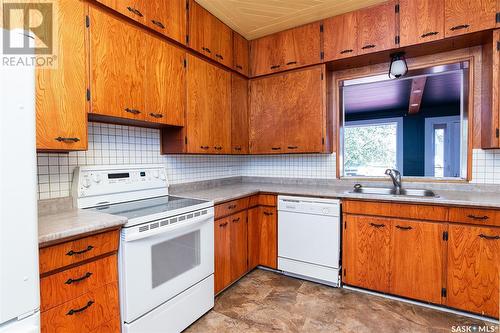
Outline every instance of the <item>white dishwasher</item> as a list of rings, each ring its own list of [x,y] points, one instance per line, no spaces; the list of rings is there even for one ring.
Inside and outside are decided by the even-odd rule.
[[[340,200],[287,196],[278,196],[278,269],[286,274],[313,281],[334,286],[340,286],[340,234],[341,230],[340,213]]]

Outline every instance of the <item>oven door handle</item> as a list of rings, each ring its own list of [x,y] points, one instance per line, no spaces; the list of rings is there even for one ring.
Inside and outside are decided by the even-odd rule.
[[[176,224],[166,226],[143,232],[137,232],[129,235],[125,235],[123,240],[126,242],[130,242],[150,237],[153,237],[162,234],[174,231],[177,231],[190,228],[194,225],[203,223],[203,221],[213,221],[214,214],[212,212],[211,214],[203,215],[197,218],[194,218],[188,222],[174,223]]]

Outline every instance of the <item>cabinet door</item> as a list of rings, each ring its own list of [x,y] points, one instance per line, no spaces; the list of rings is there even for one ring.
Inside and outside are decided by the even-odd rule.
[[[384,292],[389,292],[390,280],[391,231],[393,222],[389,219],[365,216],[347,215],[344,219],[343,258],[342,262],[344,267],[343,280],[346,284],[379,291]]]
[[[439,40],[444,38],[444,0],[400,0],[400,47],[432,41]]]
[[[283,109],[280,98],[283,94],[282,90],[283,75],[277,75],[275,76],[257,79],[250,81],[250,105],[249,126],[250,152],[254,154],[256,153],[267,154],[278,154],[285,152],[284,141],[284,131],[282,121]]]
[[[495,28],[496,24],[497,0],[445,0],[445,37],[454,36],[473,32]]]
[[[237,33],[233,31],[233,68],[237,71],[246,76],[250,75],[249,74],[249,42],[243,37]]]
[[[281,50],[279,34],[274,34],[250,41],[250,66],[251,76],[259,76],[279,71],[284,61],[283,54]]]
[[[286,70],[309,65],[316,64],[321,62],[321,22],[316,22],[285,31],[278,34],[280,42],[277,46],[283,54],[283,62],[281,65],[280,70]]]
[[[219,220],[215,221],[214,228],[214,245],[215,249],[214,254],[215,258],[214,276],[215,293],[218,293],[231,283],[231,234],[230,232],[231,224],[230,218],[224,218]]]
[[[395,4],[391,1],[384,4],[364,9],[357,11],[358,33],[358,46],[359,54],[366,54],[391,49],[397,46],[395,43],[396,31],[396,25]]]
[[[212,36],[214,32],[213,20],[211,14],[193,0],[190,0],[189,5],[189,47],[201,53],[210,58],[214,58],[215,54],[212,45],[213,41]]]
[[[156,37],[151,36],[147,34],[143,34],[143,38],[148,46],[148,54],[146,68],[146,95],[145,118],[147,121],[170,125],[183,126],[184,122],[186,107],[186,69],[184,65],[186,55],[184,51]]]
[[[37,131],[37,149],[44,150],[87,150],[87,114],[86,87],[85,6],[84,1],[63,0],[58,2],[58,25],[56,29],[59,39],[57,57],[57,67],[52,69],[48,68],[36,68],[36,109]]]
[[[145,98],[145,57],[143,53],[143,45],[144,35],[139,29],[131,24],[91,6],[90,11],[90,46],[91,90],[91,112],[95,114],[139,120],[144,120]]]
[[[209,73],[208,71],[209,84],[206,88],[209,92],[209,96],[208,104],[211,117],[210,119],[211,151],[217,154],[231,154],[231,73],[218,67],[209,64]]]
[[[248,246],[249,270],[259,265],[266,266],[272,268],[277,269],[277,216],[276,208],[259,206],[251,209],[248,212]]]
[[[453,307],[487,316],[499,318],[499,285],[500,263],[500,228],[493,228],[450,225],[449,230],[447,288],[447,305]]]
[[[213,30],[212,35],[212,46],[213,58],[222,64],[230,68],[233,66],[233,43],[232,30],[226,25],[219,20],[215,16],[208,14],[211,18]]]
[[[247,212],[245,211],[240,213],[230,216],[229,221],[231,225],[230,229],[231,235],[231,252],[230,250],[231,258],[231,281],[233,282],[245,274],[248,270],[248,250],[247,227]]]
[[[146,1],[136,0],[96,0],[100,3],[140,23],[145,24],[146,22],[146,13],[148,10]]]
[[[324,23],[324,47],[325,61],[335,60],[358,55],[357,37],[358,33],[357,15],[356,11],[354,11],[327,19]]]
[[[497,46],[500,45],[500,28],[492,32],[492,41],[483,45],[482,59],[483,73],[482,87],[481,124],[481,148],[500,148],[500,139],[498,133],[500,126],[500,51]]]
[[[249,141],[248,130],[248,86],[249,88],[248,80],[236,74],[232,74],[231,97],[231,152],[234,154],[248,154],[248,145]]]
[[[445,243],[442,236],[445,229],[445,224],[418,221],[414,222],[403,220],[393,220],[393,237],[391,273],[391,282],[390,293],[393,294],[436,304],[441,304],[441,291],[443,284],[443,256]]]
[[[148,26],[168,37],[182,44],[186,44],[187,22],[186,0],[156,0],[152,1],[145,1],[147,8],[146,18]]]
[[[325,106],[324,101],[325,84],[324,77],[324,66],[318,66],[313,68],[294,72],[283,75],[283,79],[280,90],[280,94],[275,97],[279,98],[282,111],[278,113],[281,115],[280,121],[284,130],[284,141],[283,152],[288,153],[323,152],[323,147]]]

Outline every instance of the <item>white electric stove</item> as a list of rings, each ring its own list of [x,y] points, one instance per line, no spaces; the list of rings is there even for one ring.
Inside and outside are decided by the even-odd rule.
[[[73,185],[73,194],[78,208],[99,210],[100,212],[127,217],[128,221],[122,230],[119,253],[120,296],[122,325],[123,332],[180,332],[214,306],[214,213],[213,202],[195,199],[170,196],[168,191],[169,185],[164,167],[160,165],[129,165],[127,166],[104,166],[80,167],[75,170]]]

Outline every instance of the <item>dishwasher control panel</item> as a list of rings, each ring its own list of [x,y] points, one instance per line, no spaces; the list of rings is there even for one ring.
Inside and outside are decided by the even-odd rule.
[[[340,216],[340,201],[335,199],[313,198],[310,197],[306,198],[302,197],[284,196],[278,196],[278,211],[284,211],[301,213],[305,214],[309,214],[331,216]]]

